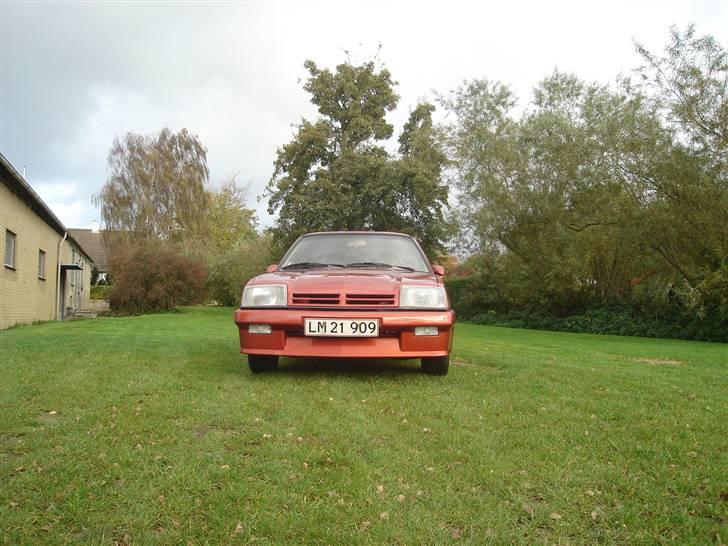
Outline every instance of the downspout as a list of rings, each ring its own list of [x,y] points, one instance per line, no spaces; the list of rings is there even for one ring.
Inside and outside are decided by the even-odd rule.
[[[68,233],[64,231],[64,235],[58,245],[57,262],[57,271],[56,294],[56,310],[57,320],[62,320],[63,317],[60,305],[60,293],[61,271],[61,248],[67,237]]]

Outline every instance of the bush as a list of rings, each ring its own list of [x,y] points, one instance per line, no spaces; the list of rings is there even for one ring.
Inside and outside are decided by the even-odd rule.
[[[219,305],[230,306],[239,306],[243,288],[249,279],[263,272],[272,261],[270,240],[266,235],[240,243],[232,249],[210,258],[210,271],[207,286],[209,297]]]
[[[588,309],[579,314],[562,317],[557,317],[540,310],[515,309],[507,312],[487,311],[470,316],[467,320],[473,323],[512,327],[582,333],[605,334],[720,342],[728,342],[728,318],[725,313],[715,312],[700,317],[681,310],[665,310],[659,313],[648,313],[628,305]]]
[[[199,263],[171,249],[156,245],[150,246],[132,247],[115,251],[110,261],[110,268],[114,278],[114,284],[110,287],[109,302],[112,312],[120,314],[136,314],[167,311],[173,310],[179,305],[199,303],[205,299],[205,283],[207,272]]]

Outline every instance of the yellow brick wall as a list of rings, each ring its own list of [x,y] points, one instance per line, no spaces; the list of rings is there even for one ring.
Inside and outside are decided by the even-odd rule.
[[[56,270],[58,246],[61,236],[48,225],[2,183],[0,183],[0,263],[0,330],[17,323],[28,323],[38,320],[54,320],[56,316]],[[15,270],[10,269],[4,266],[6,229],[16,234]],[[39,249],[45,250],[45,281],[38,278],[38,259]]]

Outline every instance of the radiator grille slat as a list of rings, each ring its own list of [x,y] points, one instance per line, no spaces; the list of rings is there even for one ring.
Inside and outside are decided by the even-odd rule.
[[[346,305],[372,305],[381,306],[394,305],[395,298],[393,294],[346,294]]]
[[[292,303],[298,305],[339,305],[340,301],[340,297],[339,294],[306,293],[292,293]]]

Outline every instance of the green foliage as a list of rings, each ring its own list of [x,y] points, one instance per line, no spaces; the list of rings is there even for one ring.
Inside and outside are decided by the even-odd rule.
[[[647,63],[639,72],[644,77],[640,86],[625,81],[617,88],[583,82],[573,75],[556,71],[537,86],[531,103],[517,116],[514,110],[516,98],[506,86],[484,80],[466,82],[440,102],[451,115],[447,128],[448,146],[462,203],[458,212],[464,236],[474,243],[477,277],[472,292],[460,299],[466,310],[495,309],[499,312],[534,308],[551,317],[564,317],[617,304],[634,305],[657,311],[668,297],[688,317],[713,316],[728,303],[728,160],[725,137],[728,132],[728,64],[725,50],[710,37],[696,38],[692,28],[682,34],[673,31],[672,41],[663,58],[638,48]]]
[[[214,249],[213,253],[225,253],[247,241],[254,239],[258,236],[255,229],[256,225],[256,219],[254,211],[246,206],[248,187],[238,185],[234,177],[223,183],[219,190],[208,191],[208,206],[206,218],[209,245]]]
[[[293,140],[279,149],[274,172],[268,186],[269,213],[278,213],[277,224],[273,230],[274,240],[279,251],[285,248],[302,233],[314,231],[366,229],[398,231],[412,234],[420,240],[426,252],[435,256],[448,234],[443,212],[447,202],[447,187],[442,180],[442,171],[446,163],[438,132],[432,124],[433,105],[422,103],[412,111],[399,139],[400,147],[398,156],[391,156],[380,143],[392,137],[393,128],[384,117],[397,106],[398,100],[391,75],[386,68],[378,68],[372,60],[357,66],[347,62],[337,66],[335,72],[320,68],[311,60],[304,64],[310,75],[304,86],[321,117],[314,122],[303,119]]]
[[[260,236],[256,235],[227,248],[211,257],[209,265],[209,274],[207,282],[208,296],[219,305],[232,306],[239,306],[244,285],[253,277],[263,272],[266,266],[274,261],[272,254],[272,245],[270,236]]]
[[[90,299],[95,300],[108,300],[110,292],[112,287],[109,285],[92,285],[90,291]]]
[[[169,311],[173,310],[179,305],[198,303],[204,300],[205,290],[206,271],[200,263],[170,248],[156,244],[150,244],[131,246],[116,249],[109,262],[110,269],[115,278],[108,295],[111,311],[116,314],[137,314]]]

